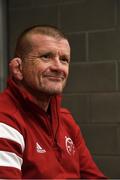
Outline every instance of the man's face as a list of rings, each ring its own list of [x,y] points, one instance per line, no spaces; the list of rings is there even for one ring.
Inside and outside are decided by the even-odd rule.
[[[22,68],[23,78],[24,84],[26,84],[33,92],[35,91],[47,94],[49,95],[60,94],[65,86],[68,75],[69,70],[70,54],[70,47],[68,41],[65,39],[57,39],[49,36],[36,34],[37,35],[31,35],[33,36],[29,38],[32,43],[32,50],[23,61]]]

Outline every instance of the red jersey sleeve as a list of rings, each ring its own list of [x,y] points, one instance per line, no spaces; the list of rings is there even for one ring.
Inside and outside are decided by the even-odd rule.
[[[13,120],[12,122],[11,119],[8,117],[4,115],[0,114],[0,179],[21,179],[21,168],[23,160],[22,158],[25,145],[23,136],[18,129]]]

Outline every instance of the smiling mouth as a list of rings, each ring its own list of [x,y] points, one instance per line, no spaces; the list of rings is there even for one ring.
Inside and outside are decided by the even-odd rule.
[[[49,80],[54,81],[59,81],[59,82],[64,80],[64,77],[62,75],[61,77],[59,76],[60,77],[54,76],[44,76],[47,77]]]

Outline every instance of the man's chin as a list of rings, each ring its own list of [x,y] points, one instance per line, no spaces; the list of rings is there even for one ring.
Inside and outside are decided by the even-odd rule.
[[[52,84],[47,84],[47,86],[43,86],[43,87],[38,90],[40,90],[47,95],[57,95],[62,93],[64,88],[65,84],[60,84],[62,83],[58,84],[60,83],[56,83]]]
[[[48,94],[51,95],[58,95],[62,93],[62,90],[54,90],[52,91],[45,92]]]
[[[43,92],[46,93],[48,95],[58,95],[62,93],[63,92],[63,88],[58,88],[60,89],[47,89]]]

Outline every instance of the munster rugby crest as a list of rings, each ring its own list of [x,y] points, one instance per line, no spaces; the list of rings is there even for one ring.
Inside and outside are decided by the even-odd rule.
[[[65,137],[65,141],[66,149],[69,155],[74,155],[75,151],[74,143],[73,142],[71,138],[66,136]]]

